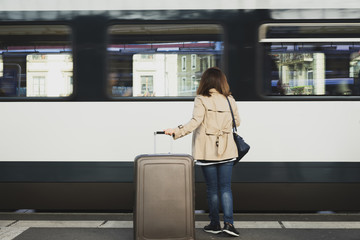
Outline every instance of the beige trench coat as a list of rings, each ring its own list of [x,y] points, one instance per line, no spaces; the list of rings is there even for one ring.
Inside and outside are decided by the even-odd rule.
[[[195,98],[194,105],[193,116],[191,120],[181,128],[175,128],[174,139],[177,139],[193,132],[192,145],[192,151],[194,159],[198,160],[219,161],[234,158],[238,156],[236,145],[233,138],[232,129],[232,118],[229,106],[225,96],[221,94],[214,89],[210,89],[211,97],[204,96],[200,95]],[[230,103],[233,110],[237,128],[240,124],[240,120],[236,103],[233,97],[229,96]]]

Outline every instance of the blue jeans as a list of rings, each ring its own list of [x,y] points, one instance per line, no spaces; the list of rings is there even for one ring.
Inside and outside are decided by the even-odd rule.
[[[219,198],[218,191],[220,194],[220,198],[224,215],[224,223],[227,222],[233,224],[233,200],[231,187],[231,183],[232,171],[234,162],[224,163],[211,165],[207,166],[202,166],[203,174],[205,178],[206,182],[207,190],[207,197],[209,209],[209,217],[212,224],[216,224],[220,223],[219,214]]]

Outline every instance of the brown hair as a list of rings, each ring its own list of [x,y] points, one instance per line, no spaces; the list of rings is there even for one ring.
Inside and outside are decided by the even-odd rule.
[[[202,75],[197,92],[198,95],[209,96],[211,96],[209,90],[213,88],[215,88],[217,91],[225,96],[227,96],[231,95],[230,88],[228,84],[227,79],[224,73],[217,67],[211,67],[206,70]]]

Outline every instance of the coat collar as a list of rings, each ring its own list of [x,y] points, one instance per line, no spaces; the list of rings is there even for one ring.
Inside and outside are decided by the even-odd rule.
[[[209,88],[209,93],[219,93],[215,88],[211,88],[210,90]]]

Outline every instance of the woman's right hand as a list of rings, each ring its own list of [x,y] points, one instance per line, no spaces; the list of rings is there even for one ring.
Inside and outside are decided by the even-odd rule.
[[[175,129],[170,128],[165,130],[164,131],[166,135],[174,136],[172,135],[175,133]]]

